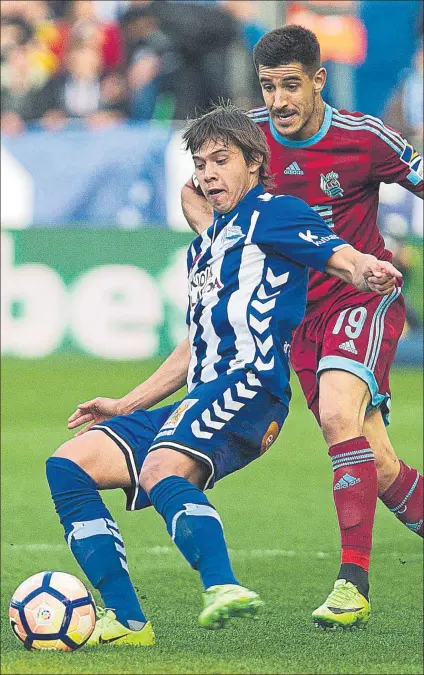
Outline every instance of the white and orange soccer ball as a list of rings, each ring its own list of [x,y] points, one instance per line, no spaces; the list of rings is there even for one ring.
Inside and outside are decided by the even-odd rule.
[[[17,588],[10,602],[9,617],[13,631],[27,649],[70,651],[80,648],[89,638],[94,629],[96,620],[95,604],[92,595],[83,583],[76,577],[67,573],[46,571],[38,573],[28,578]]]

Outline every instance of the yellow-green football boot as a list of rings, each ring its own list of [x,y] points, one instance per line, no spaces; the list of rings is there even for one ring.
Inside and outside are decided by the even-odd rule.
[[[312,619],[316,626],[329,630],[336,630],[339,626],[343,629],[360,628],[364,628],[370,617],[371,608],[369,602],[359,591],[355,585],[343,579],[338,579],[335,583],[332,591],[327,598],[325,602],[312,613]]]
[[[89,646],[96,646],[106,644],[121,645],[152,646],[155,642],[155,636],[150,621],[146,622],[140,630],[132,630],[126,627],[117,620],[115,612],[111,609],[97,607],[97,619],[94,631],[86,643]]]
[[[224,628],[230,619],[236,617],[243,618],[248,617],[253,618],[257,618],[257,614],[264,604],[257,593],[238,585],[230,584],[211,586],[203,595],[204,608],[199,617],[199,624],[204,628],[212,630]]]

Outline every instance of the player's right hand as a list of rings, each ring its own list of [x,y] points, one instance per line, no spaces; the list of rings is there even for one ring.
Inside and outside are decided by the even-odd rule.
[[[207,201],[198,185],[196,185],[191,177],[184,185],[181,192],[181,202],[183,213],[192,230],[199,234],[208,228],[212,224],[213,218],[213,209]]]
[[[75,434],[75,437],[82,435],[86,432],[93,426],[120,414],[120,400],[111,398],[98,397],[94,399],[78,405],[77,410],[68,418],[68,429],[74,429],[84,424],[88,423],[86,427]]]
[[[370,290],[380,295],[388,295],[393,291],[397,284],[397,280],[402,278],[401,272],[389,262],[380,260],[372,261],[364,267],[364,280]]]

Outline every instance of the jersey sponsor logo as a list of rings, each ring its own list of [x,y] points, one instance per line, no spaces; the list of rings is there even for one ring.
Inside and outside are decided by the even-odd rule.
[[[194,274],[190,281],[190,297],[191,307],[193,307],[207,294],[220,289],[223,287],[217,274],[214,272],[213,265],[209,265],[204,269]]]
[[[299,232],[299,237],[308,242],[316,246],[320,246],[322,244],[334,239],[340,239],[336,234],[331,234],[320,238],[316,235],[313,235],[310,230],[307,230],[306,233],[302,232]]]
[[[280,430],[279,426],[276,421],[272,421],[264,435],[261,443],[261,447],[260,454],[264,454],[271,446],[275,441],[279,434]]]
[[[299,233],[299,237],[310,243],[317,245],[316,242],[319,238],[317,235],[313,235],[310,230],[306,230],[308,231],[305,233],[301,232]]]
[[[288,165],[284,171],[284,174],[289,175],[304,175],[304,173],[296,161],[293,161],[289,166]]]
[[[332,171],[325,175],[320,173],[320,187],[323,192],[328,196],[332,198],[337,197],[343,196],[344,192],[341,186],[338,173]]]

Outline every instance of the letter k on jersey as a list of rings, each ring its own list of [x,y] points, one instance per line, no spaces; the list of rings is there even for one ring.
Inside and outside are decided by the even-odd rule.
[[[317,246],[319,246],[319,244],[315,241],[319,238],[317,235],[313,235],[310,230],[307,230],[306,234],[302,232],[299,232],[299,237],[300,237],[306,241],[313,244]]]

